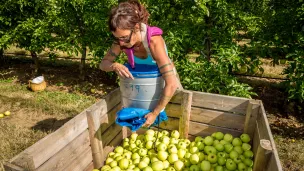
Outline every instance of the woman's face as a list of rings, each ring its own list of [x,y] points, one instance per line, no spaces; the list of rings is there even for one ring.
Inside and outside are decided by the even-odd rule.
[[[132,28],[132,30],[122,29],[117,28],[115,32],[112,32],[113,35],[116,40],[119,44],[121,46],[128,47],[126,48],[131,48],[135,43],[136,41],[135,39],[136,35],[135,37],[135,32]]]

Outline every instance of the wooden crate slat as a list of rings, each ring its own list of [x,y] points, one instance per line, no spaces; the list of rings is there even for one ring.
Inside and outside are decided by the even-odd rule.
[[[241,130],[243,129],[245,120],[245,116],[244,115],[234,114],[227,112],[213,110],[196,107],[192,107],[191,110],[190,119],[191,121],[195,121],[216,126],[224,127]],[[166,112],[169,117],[173,117],[177,118],[180,117],[181,111],[180,105],[171,103],[173,104],[168,104],[166,108]]]
[[[282,171],[283,170],[281,165],[280,162],[278,154],[271,131],[266,114],[262,101],[260,101],[260,106],[262,106],[258,109],[260,109],[259,114],[257,118],[257,120],[259,127],[260,138],[262,139],[266,139],[270,141],[273,150],[272,150],[274,157],[273,159],[277,160],[274,162],[277,163],[278,163],[277,168],[280,171]]]
[[[20,167],[8,162],[4,162],[3,164],[5,171],[27,171],[25,169]]]
[[[92,171],[94,169],[94,165],[92,161],[84,170],[85,171]]]
[[[87,149],[90,145],[88,130],[85,130],[84,132],[74,139],[74,140],[64,147],[64,148],[54,155],[48,160],[35,170],[40,171],[53,170],[57,170],[68,165],[82,153]]]
[[[83,111],[72,119],[66,123],[56,131],[48,135],[13,158],[10,162],[28,168],[29,170],[33,170],[37,168],[47,160],[59,151],[76,137],[80,134],[86,129],[88,128],[86,116],[86,111]],[[101,103],[106,103],[108,110],[116,106],[117,99],[113,100],[112,96],[119,96],[119,91],[115,90],[103,99],[95,104],[88,108],[88,110],[95,110],[96,106],[100,106]]]
[[[213,126],[201,123],[191,121],[189,125],[189,134],[196,136],[206,136],[210,135],[215,132],[219,131],[225,133],[229,133],[233,135],[234,136],[240,136],[242,132],[237,130],[230,129],[221,127]]]
[[[113,123],[110,127],[108,127],[107,131],[104,132],[101,136],[101,140],[103,143],[103,145],[104,147],[109,144],[112,140],[112,139],[116,138],[114,136],[118,134],[120,131],[121,133],[122,128],[121,126],[116,124],[117,123]]]
[[[201,107],[209,109],[213,109],[218,110],[232,112],[230,113],[235,113],[246,114],[247,104],[248,106],[249,99],[222,95],[207,93],[195,91],[192,91],[193,93],[192,107]],[[182,93],[178,93],[172,100],[171,98],[171,102],[174,103],[180,104],[182,96]]]
[[[99,125],[100,133],[102,133],[107,130],[109,126],[111,126],[114,122],[115,124],[116,114],[121,108],[121,104],[120,103],[117,105],[105,115],[101,115],[100,120],[99,118],[101,125]]]
[[[78,156],[78,157],[74,159],[72,163],[70,163],[67,167],[58,169],[58,171],[68,171],[66,170],[73,171],[82,171],[86,169],[89,164],[93,161],[92,156],[92,152],[90,147],[88,146],[84,152],[79,155]]]
[[[282,169],[281,166],[280,168],[281,164],[279,160],[278,161],[274,153],[272,153],[272,154],[269,161],[268,165],[266,169],[266,171],[282,171]],[[273,150],[275,150],[274,148]]]

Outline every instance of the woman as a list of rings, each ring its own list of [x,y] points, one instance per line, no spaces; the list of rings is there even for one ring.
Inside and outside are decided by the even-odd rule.
[[[169,58],[168,55],[165,43],[161,35],[152,36],[148,42],[147,37],[147,29],[150,28],[147,23],[149,15],[145,7],[135,0],[128,0],[130,1],[119,3],[118,7],[114,7],[111,11],[109,19],[109,27],[116,41],[112,45],[108,52],[102,60],[100,65],[100,69],[107,72],[112,71],[116,72],[120,77],[134,79],[127,67],[119,63],[114,62],[115,58],[122,52],[127,53],[131,48],[134,55],[134,60],[135,64],[140,64],[157,65],[165,82],[163,93],[157,105],[153,111],[145,116],[146,121],[143,127],[148,127],[153,124],[156,118],[159,114],[166,106],[175,92],[177,88],[182,88],[176,73],[174,65]]]

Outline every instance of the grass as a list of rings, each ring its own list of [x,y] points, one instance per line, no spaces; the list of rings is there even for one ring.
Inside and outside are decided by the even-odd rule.
[[[11,115],[0,119],[0,152],[0,162],[6,161],[10,159],[51,132],[59,128],[63,124],[76,115],[94,103],[97,100],[93,97],[57,91],[45,91],[36,93],[29,91],[25,85],[14,83],[12,78],[4,80],[0,80],[0,113],[8,110],[11,111]]]

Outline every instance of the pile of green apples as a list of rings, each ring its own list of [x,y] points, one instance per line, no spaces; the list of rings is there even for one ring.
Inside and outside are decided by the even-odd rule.
[[[141,170],[146,171],[228,171],[236,170],[241,171],[252,171],[253,163],[253,152],[251,151],[250,138],[248,134],[243,134],[239,137],[233,137],[231,134],[219,132],[215,132],[210,136],[202,137],[198,136],[191,142],[190,140],[180,138],[180,134],[176,129],[169,133],[167,130],[159,131],[160,132],[150,129],[141,135],[134,133],[129,137],[124,139],[122,145],[115,148],[114,151],[109,153],[105,162],[105,164],[101,169],[101,171],[137,171]]]

